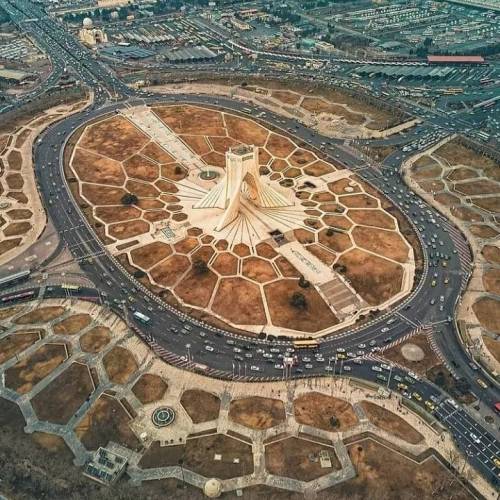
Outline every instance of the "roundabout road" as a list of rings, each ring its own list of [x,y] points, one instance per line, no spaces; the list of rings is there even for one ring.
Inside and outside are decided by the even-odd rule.
[[[319,150],[323,141],[329,145],[322,152],[331,162],[343,164],[389,197],[416,227],[424,252],[425,268],[413,293],[399,305],[368,323],[325,338],[315,352],[299,353],[300,363],[291,370],[290,377],[344,375],[372,381],[397,390],[397,384],[407,373],[401,367],[395,366],[381,373],[372,369],[381,364],[376,352],[370,352],[370,341],[375,347],[392,346],[419,327],[434,327],[437,344],[444,346],[448,366],[456,375],[466,379],[485,404],[498,400],[498,390],[493,387],[481,391],[476,382],[477,374],[469,365],[470,360],[461,348],[452,319],[458,301],[470,274],[471,256],[469,247],[460,232],[435,210],[420,199],[403,183],[397,171],[401,158],[394,157],[380,172],[372,168],[354,154],[338,146],[338,141],[332,141],[294,122],[266,111],[266,123],[304,142],[311,148]],[[162,302],[127,273],[105,249],[74,201],[63,173],[63,153],[67,141],[74,131],[87,122],[106,114],[119,111],[124,103],[98,103],[86,111],[72,116],[52,126],[41,136],[34,149],[36,179],[43,202],[61,238],[61,245],[67,246],[107,305],[131,323],[135,330],[169,362],[186,369],[194,369],[216,377],[255,381],[283,379],[283,370],[275,368],[290,342],[258,340],[224,331],[193,320]],[[432,397],[436,402],[435,416],[448,426],[465,451],[478,448],[467,432],[469,419],[481,434],[498,448],[495,436],[482,427],[461,407],[449,409],[445,393],[428,381],[418,379],[408,388],[409,393],[417,392],[426,400]],[[262,110],[246,103],[219,97],[187,95],[175,95],[146,99],[129,99],[127,105],[182,102],[215,106],[248,116],[242,111],[243,107],[255,110],[255,115]],[[497,472],[491,459],[475,452],[469,458],[493,481]],[[130,294],[134,296],[134,307],[152,319],[149,325],[135,324],[127,312],[127,298]],[[362,364],[347,360],[338,362],[334,359],[339,348],[354,352],[363,349]],[[443,258],[436,259],[436,251],[448,255],[447,268],[442,267]],[[241,349],[242,362],[235,359],[234,347]],[[449,423],[450,413],[460,423],[454,426]],[[446,287],[443,278],[445,270],[449,282]],[[436,241],[437,249],[432,249],[431,238]],[[214,351],[205,350],[209,344]],[[270,362],[265,353],[273,356]],[[430,286],[436,278],[436,287]]]

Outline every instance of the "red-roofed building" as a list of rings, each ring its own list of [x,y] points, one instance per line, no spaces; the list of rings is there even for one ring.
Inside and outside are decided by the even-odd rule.
[[[482,56],[457,56],[435,55],[430,55],[426,57],[429,64],[483,64],[486,62]]]

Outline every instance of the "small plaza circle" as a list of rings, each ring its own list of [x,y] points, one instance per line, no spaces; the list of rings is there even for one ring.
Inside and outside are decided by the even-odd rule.
[[[175,412],[172,408],[168,407],[160,407],[155,409],[152,415],[152,419],[153,423],[156,427],[165,427],[173,423],[175,419]]]

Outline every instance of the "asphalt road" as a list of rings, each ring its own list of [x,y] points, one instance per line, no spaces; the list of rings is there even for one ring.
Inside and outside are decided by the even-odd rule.
[[[133,307],[151,317],[150,325],[134,324],[148,337],[166,350],[172,361],[192,369],[193,361],[206,367],[207,372],[214,376],[252,380],[268,380],[283,377],[283,370],[278,367],[287,347],[286,341],[270,342],[239,336],[196,322],[165,305],[136,282],[105,250],[74,202],[62,173],[62,153],[65,141],[76,128],[92,118],[120,109],[124,102],[110,103],[105,100],[113,94],[132,98],[130,104],[145,102],[126,86],[101,63],[88,57],[73,37],[56,26],[37,8],[25,1],[9,7],[20,20],[37,16],[41,20],[28,29],[35,38],[43,40],[45,48],[63,63],[76,69],[84,82],[96,91],[96,101],[90,110],[73,116],[49,128],[35,148],[35,169],[41,195],[48,212],[61,238],[59,249],[66,245],[99,291],[99,299],[132,322],[126,308]],[[356,377],[377,382],[392,389],[407,375],[397,367],[372,369],[380,364],[371,348],[392,344],[418,326],[429,325],[440,331],[435,338],[456,376],[465,378],[481,401],[487,405],[500,400],[497,387],[484,390],[476,383],[477,373],[470,365],[471,361],[463,350],[449,317],[453,317],[456,305],[470,272],[471,256],[469,248],[462,235],[432,208],[413,194],[401,180],[397,170],[406,154],[398,152],[391,156],[380,169],[376,169],[338,141],[323,137],[293,121],[266,112],[266,122],[306,142],[310,147],[320,149],[325,142],[324,152],[335,162],[341,163],[381,190],[415,223],[425,251],[426,261],[424,273],[414,293],[397,308],[376,318],[372,323],[326,338],[315,353],[299,353],[300,363],[292,369],[291,376],[297,377],[336,374],[342,371]],[[497,446],[496,437],[472,418],[466,408],[450,413],[445,393],[426,381],[416,381],[408,386],[407,395],[420,404],[435,398],[437,408],[432,411],[453,433],[462,448],[474,451],[478,444],[466,429],[471,425],[480,433],[480,445],[493,443]],[[218,106],[238,112],[244,107],[253,109],[252,116],[262,111],[246,103],[208,96],[178,95],[147,98],[146,102],[192,102]],[[490,480],[497,480],[498,471],[487,457],[472,453],[467,456]],[[433,113],[426,121],[450,131],[454,130],[445,114]],[[351,353],[363,363],[358,365],[354,360],[336,361],[339,348]],[[457,116],[453,123],[465,127],[471,124]],[[447,259],[435,254],[447,255]]]

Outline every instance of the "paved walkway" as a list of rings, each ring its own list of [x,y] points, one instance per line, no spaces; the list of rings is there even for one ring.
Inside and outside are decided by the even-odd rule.
[[[376,393],[349,380],[327,378],[256,384],[230,382],[206,378],[196,374],[179,370],[156,358],[147,347],[128,331],[125,325],[110,313],[93,304],[55,300],[45,300],[43,305],[61,304],[68,308],[64,315],[47,324],[32,325],[33,329],[43,327],[47,333],[32,346],[0,366],[0,378],[5,381],[5,371],[35,352],[40,346],[55,341],[68,343],[70,356],[49,375],[37,384],[26,395],[20,395],[1,384],[0,396],[18,404],[26,420],[26,433],[38,431],[51,433],[61,436],[73,453],[75,464],[81,466],[91,457],[79,440],[74,430],[104,391],[115,391],[115,399],[126,398],[137,415],[129,425],[142,441],[146,449],[156,440],[165,445],[184,443],[189,435],[214,429],[214,433],[230,434],[233,439],[241,439],[252,444],[254,471],[250,474],[222,481],[223,491],[232,491],[254,485],[261,484],[303,493],[307,497],[314,497],[316,492],[353,478],[356,473],[343,440],[367,432],[373,434],[409,456],[417,456],[430,447],[435,448],[444,458],[456,450],[449,434],[438,432],[401,404],[399,396],[380,398]],[[341,465],[341,469],[331,471],[310,483],[269,474],[266,469],[264,443],[285,439],[293,436],[319,443],[328,443]],[[97,370],[99,381],[93,393],[64,425],[39,421],[30,403],[31,398],[45,388],[75,360]],[[297,423],[293,414],[293,402],[297,397],[312,391],[347,400],[352,404],[359,423],[343,432],[330,432]],[[256,396],[282,400],[286,415],[285,421],[267,430],[254,430],[232,421],[229,417],[230,400]],[[133,485],[139,485],[142,481],[172,477],[202,488],[207,478],[187,469],[176,466],[142,469],[137,465],[142,455],[111,441],[108,445],[129,459],[128,473]],[[369,400],[402,417],[424,437],[420,444],[411,444],[374,426],[368,419],[359,402]],[[194,425],[179,401],[184,390],[202,388],[206,391],[217,395],[222,403],[218,420]],[[102,358],[117,345],[127,348],[134,356],[139,368],[124,385],[111,384],[102,362]],[[143,406],[132,392],[132,388],[143,373],[157,374],[168,383],[168,390],[161,400]],[[111,341],[100,353],[86,353],[81,350],[80,339],[83,334],[98,324],[108,326],[113,333]],[[52,330],[53,324],[75,313],[89,313],[94,319],[82,332],[69,336],[55,335]],[[176,421],[170,426],[159,429],[152,424],[151,415],[154,409],[164,405],[172,406],[176,413]],[[494,498],[492,489],[476,474],[473,480],[474,486],[488,498]],[[0,340],[16,331],[28,327],[12,325],[9,320],[4,320],[7,328],[0,336]],[[27,306],[18,315],[27,311]]]

